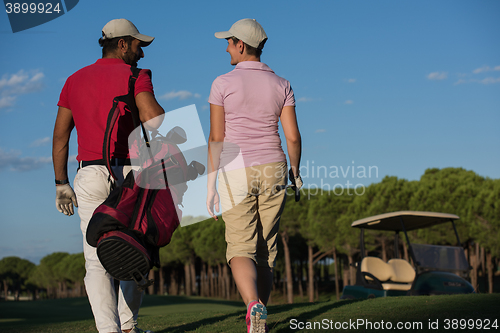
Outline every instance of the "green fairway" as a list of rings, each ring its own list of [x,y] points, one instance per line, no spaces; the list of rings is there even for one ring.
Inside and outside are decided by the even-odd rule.
[[[450,332],[457,331],[489,332],[500,331],[500,294],[471,294],[469,295],[402,297],[394,297],[363,300],[330,301],[314,303],[301,303],[290,305],[274,305],[268,307],[269,316],[268,323],[272,332],[310,332],[341,331],[378,332],[382,330],[432,332]],[[156,333],[179,332],[246,332],[244,321],[245,310],[241,302],[218,300],[193,297],[157,296],[146,296],[141,309],[139,319],[140,327],[152,330]],[[44,332],[63,333],[96,332],[89,304],[85,298],[52,300],[30,302],[0,302],[0,332]]]

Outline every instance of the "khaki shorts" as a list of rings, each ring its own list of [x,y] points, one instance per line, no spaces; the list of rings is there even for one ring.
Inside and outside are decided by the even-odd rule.
[[[255,261],[258,266],[274,267],[277,251],[277,236],[279,228],[279,220],[285,204],[286,192],[284,188],[287,182],[287,162],[277,162],[219,173],[219,192],[222,209],[222,216],[226,226],[225,236],[227,244],[226,256],[228,264],[233,257],[248,257]]]

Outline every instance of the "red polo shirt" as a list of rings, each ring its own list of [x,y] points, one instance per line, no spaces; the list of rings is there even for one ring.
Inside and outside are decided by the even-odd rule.
[[[105,58],[97,60],[93,65],[82,68],[67,79],[60,95],[58,106],[66,108],[71,110],[78,136],[78,161],[86,161],[102,159],[104,135],[108,114],[112,107],[114,97],[128,94],[128,83],[131,73],[130,66],[120,59]],[[124,109],[125,103],[119,103],[120,115],[114,128],[111,139],[111,156],[118,158],[128,158],[128,136],[133,129],[133,123],[130,111]],[[146,91],[154,93],[149,70],[143,69],[136,82],[134,96],[141,92]]]

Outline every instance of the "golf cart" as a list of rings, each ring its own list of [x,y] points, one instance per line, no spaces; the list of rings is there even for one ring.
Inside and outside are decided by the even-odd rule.
[[[456,215],[443,213],[412,211],[401,211],[382,214],[355,221],[350,226],[360,229],[360,244],[361,256],[360,261],[355,264],[356,270],[356,285],[344,287],[341,299],[373,298],[378,297],[416,295],[459,294],[475,292],[473,286],[465,279],[470,268],[458,236],[454,221],[460,218]],[[446,246],[409,243],[408,231],[430,227],[450,221],[457,239],[457,246]],[[364,243],[365,229],[388,231],[394,231],[394,258],[385,263],[381,258],[366,255]],[[399,234],[402,230],[407,242],[409,255],[414,263],[415,269],[406,259],[399,259]]]

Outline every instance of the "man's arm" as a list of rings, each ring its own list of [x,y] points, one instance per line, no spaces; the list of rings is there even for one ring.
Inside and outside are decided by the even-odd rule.
[[[299,168],[301,156],[301,136],[298,127],[295,110],[295,106],[285,106],[282,111],[280,118],[286,140],[287,144],[287,149],[289,157],[292,170],[295,177],[299,176]]]
[[[71,110],[63,107],[59,107],[55,125],[54,127],[52,156],[55,176],[56,181],[68,181],[67,183],[56,185],[56,199],[55,201],[57,210],[66,215],[70,216],[74,214],[73,205],[77,207],[78,206],[76,196],[69,183],[68,177],[67,168],[69,149],[69,141],[72,129],[74,128],[74,123]]]
[[[154,94],[148,91],[143,91],[136,95],[135,100],[137,107],[139,111],[139,115],[141,122],[145,124],[147,129],[150,130],[157,129],[161,124],[163,120],[163,117],[157,117],[164,114],[164,109],[160,106],[155,97]]]
[[[72,129],[74,128],[74,123],[71,110],[63,107],[59,107],[54,129],[53,138],[53,145],[52,154],[55,177],[56,180],[64,180],[68,179],[67,166],[69,150],[69,141]]]

